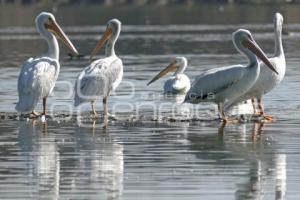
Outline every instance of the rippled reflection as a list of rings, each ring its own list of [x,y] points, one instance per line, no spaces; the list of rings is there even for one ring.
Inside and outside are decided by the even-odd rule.
[[[70,180],[68,180],[70,187],[64,193],[68,198],[73,196],[73,191],[78,191],[79,195],[81,192],[86,193],[91,190],[91,193],[95,193],[95,197],[101,197],[105,196],[109,199],[114,199],[120,196],[123,190],[123,173],[124,169],[123,164],[123,146],[115,142],[113,138],[102,132],[100,128],[98,131],[94,128],[76,128],[75,132],[76,142],[75,141],[76,149],[75,147],[76,154],[65,160],[66,164],[70,158],[70,160],[76,160],[76,162],[74,170]],[[68,168],[66,168],[66,173],[68,173]],[[78,195],[74,195],[76,198]]]
[[[20,154],[19,162],[15,162],[14,165],[21,165],[25,175],[19,174],[22,183],[28,183],[28,187],[26,184],[20,184],[19,193],[23,191],[27,195],[21,194],[25,198],[45,198],[50,199],[73,198],[85,199],[86,197],[96,199],[106,197],[109,199],[115,199],[121,196],[123,189],[123,146],[115,142],[113,138],[108,135],[96,130],[92,128],[76,128],[73,134],[69,135],[56,134],[56,130],[53,126],[33,121],[19,123],[18,138],[21,156]],[[8,198],[17,197],[17,194],[7,193]],[[13,185],[5,184],[0,184],[8,188],[13,190]],[[0,188],[0,195],[4,191]],[[0,171],[0,175],[3,179],[3,175]]]
[[[284,154],[279,154],[275,156],[275,161],[276,169],[275,167],[276,179],[276,198],[277,200],[281,200],[285,199],[286,191],[286,183],[287,179],[286,172],[287,174],[286,168],[287,164],[286,159],[286,155]]]
[[[272,146],[276,146],[276,142],[264,134],[264,130],[267,126],[263,123],[228,125],[221,124],[217,131],[215,128],[215,134],[189,134],[190,147],[202,164],[201,167],[205,173],[199,175],[209,186],[212,181],[214,185],[221,193],[232,187],[235,188],[235,194],[233,198],[228,194],[223,194],[224,198],[239,199],[284,199],[286,191],[286,158],[285,154],[277,154],[277,150]],[[203,191],[204,195],[207,193]]]
[[[270,198],[270,197],[277,199],[285,199],[286,185],[286,158],[285,154],[276,154],[276,150],[272,148],[272,141],[270,142],[268,138],[264,137],[263,135],[265,124],[263,123],[254,123],[250,131],[245,127],[239,130],[241,138],[237,139],[243,141],[239,143],[233,142],[230,148],[233,148],[238,155],[242,157],[247,162],[249,162],[249,178],[246,182],[239,184],[238,189],[236,192],[236,199],[263,199],[267,197]],[[232,131],[232,129],[226,130],[222,126],[222,134],[226,135],[226,131]],[[265,148],[270,149],[272,153],[269,152],[268,154],[263,153]],[[245,136],[247,134],[251,135],[251,142],[249,142]],[[270,187],[270,185],[275,185],[275,187]]]
[[[6,123],[0,121],[1,136],[0,163],[0,196],[4,199],[14,199],[18,198],[31,199],[143,199],[151,197],[164,197],[168,199],[182,199],[182,196],[193,199],[199,197],[221,197],[225,199],[284,199],[288,196],[287,189],[288,185],[290,191],[297,191],[297,186],[299,170],[297,159],[287,159],[289,154],[298,159],[298,145],[293,145],[287,138],[292,137],[295,144],[300,140],[299,136],[295,134],[290,134],[286,137],[276,131],[272,124],[263,124],[259,123],[218,125],[217,122],[210,123],[204,122],[183,122],[163,124],[121,124],[116,123],[105,131],[101,128],[85,127],[78,127],[72,123],[60,123],[48,121],[47,124],[33,121],[13,122]],[[293,176],[287,174],[288,169]]]
[[[58,147],[55,142],[55,138],[48,135],[47,128],[47,124],[43,123],[39,123],[35,121],[30,121],[26,122],[20,122],[19,127],[19,133],[18,135],[20,143],[21,152],[23,155],[26,162],[26,175],[28,180],[33,186],[32,191],[32,195],[38,197],[48,197],[54,199],[58,199],[59,195],[60,185],[60,156]]]

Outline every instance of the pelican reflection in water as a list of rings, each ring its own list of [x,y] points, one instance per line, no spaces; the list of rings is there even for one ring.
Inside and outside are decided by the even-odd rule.
[[[58,125],[54,123],[50,125],[39,121],[22,121],[19,125],[19,130],[18,134],[22,156],[20,160],[24,160],[24,166],[26,173],[26,182],[33,184],[27,188],[32,198],[41,198],[60,199],[78,197],[76,194],[86,193],[86,191],[93,191],[89,197],[98,198],[104,196],[114,199],[120,197],[123,191],[123,181],[124,165],[123,146],[115,141],[114,138],[106,134],[100,135],[95,128],[77,128],[72,132],[68,134],[56,133],[55,127]]]
[[[246,197],[251,197],[255,199],[261,199],[275,196],[275,199],[281,200],[285,199],[286,189],[286,167],[287,163],[285,154],[277,153],[272,144],[277,141],[272,142],[263,134],[265,126],[265,123],[254,123],[252,128],[248,131],[247,123],[245,124],[234,126],[226,126],[222,124],[219,129],[219,133],[227,137],[232,133],[240,135],[226,145],[227,146],[226,150],[231,151],[234,157],[238,156],[244,159],[250,166],[247,177],[249,177],[248,181],[241,184],[240,183],[235,195],[237,199],[243,199]],[[260,153],[263,151],[272,151],[272,153]]]
[[[22,156],[26,157],[26,169],[27,173],[28,181],[35,186],[30,189],[33,191],[27,191],[35,194],[39,198],[44,198],[59,199],[60,189],[61,161],[61,157],[59,152],[59,148],[56,142],[55,138],[52,133],[48,133],[47,127],[47,123],[41,123],[38,121],[35,120],[31,121],[21,121],[19,125],[19,134],[18,134],[22,151]]]

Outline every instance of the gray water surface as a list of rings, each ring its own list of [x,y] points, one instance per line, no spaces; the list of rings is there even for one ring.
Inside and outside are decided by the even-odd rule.
[[[289,199],[297,199],[299,182],[299,146],[300,138],[298,134],[299,124],[278,123],[264,125],[259,123],[251,124],[230,125],[224,128],[216,123],[196,124],[191,123],[165,124],[146,123],[142,124],[113,124],[105,134],[102,129],[81,128],[72,123],[64,123],[48,122],[44,124],[37,122],[20,122],[1,122],[1,150],[0,193],[2,199],[30,199],[59,199],[176,199],[214,199],[218,198],[231,199],[281,199],[285,196]]]
[[[209,104],[196,107],[176,103],[176,98],[163,98],[162,93],[164,78],[147,87],[147,82],[176,56],[186,56],[189,62],[186,74],[192,79],[206,69],[248,62],[234,50],[231,40],[231,33],[239,28],[249,28],[262,48],[271,55],[273,51],[273,33],[270,15],[270,23],[242,24],[218,24],[214,25],[194,24],[178,25],[174,22],[169,25],[123,25],[121,36],[116,46],[118,55],[124,60],[124,74],[123,81],[110,99],[110,111],[116,115],[149,116],[159,117],[168,115],[174,110],[178,113],[195,112],[199,118],[195,121],[173,122],[144,120],[134,121],[110,121],[108,129],[104,130],[92,121],[80,125],[77,120],[57,119],[48,119],[45,124],[38,120],[0,120],[0,199],[221,199],[299,199],[300,175],[300,146],[299,121],[300,95],[299,91],[300,71],[300,34],[284,35],[284,44],[287,61],[286,76],[281,85],[264,97],[266,111],[278,119],[272,123],[262,123],[254,122],[233,124],[223,127],[216,119],[215,106]],[[14,107],[17,100],[17,79],[21,64],[30,57],[45,52],[46,44],[31,26],[1,26],[0,31],[0,112],[14,113]],[[88,56],[105,28],[105,24],[80,26],[72,25],[63,27],[85,58],[70,60],[67,55],[68,51],[61,42],[61,71],[53,95],[49,99],[49,108],[55,113],[77,114],[72,105],[72,90],[74,81],[78,74],[88,63]],[[287,24],[285,27],[300,31],[300,24]],[[101,99],[98,101],[97,110],[102,111]],[[88,103],[83,111],[89,111],[90,107]],[[161,109],[161,113],[156,113],[155,109]],[[97,57],[103,56],[103,51]]]

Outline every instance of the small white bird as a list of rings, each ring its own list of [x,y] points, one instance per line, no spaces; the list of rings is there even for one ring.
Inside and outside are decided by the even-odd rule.
[[[262,96],[267,93],[280,84],[285,74],[286,69],[286,65],[284,52],[282,42],[282,34],[283,18],[280,13],[276,13],[273,18],[274,22],[275,44],[275,52],[273,57],[269,59],[270,62],[274,67],[278,73],[272,73],[266,68],[264,63],[260,62],[261,68],[260,73],[255,83],[245,94],[241,96],[233,102],[227,105],[225,105],[226,109],[227,109],[234,105],[238,103],[252,98],[254,112],[256,112],[255,99],[257,99],[258,105],[260,112],[258,113],[260,116],[264,116],[267,120],[271,120],[274,118],[265,114],[262,102]]]
[[[115,53],[114,47],[117,40],[120,34],[121,28],[121,22],[117,19],[113,19],[108,22],[106,30],[102,37],[94,49],[91,54],[90,60],[103,46],[107,42],[106,47],[105,58],[99,59],[94,61],[81,72],[78,77],[75,84],[75,90],[74,105],[77,106],[84,102],[91,102],[93,113],[97,117],[97,113],[94,106],[95,101],[101,96],[103,97],[103,105],[104,109],[105,123],[107,123],[108,109],[108,98],[111,92],[117,88],[121,81],[123,76],[123,66],[122,61]]]
[[[213,102],[218,105],[219,115],[224,122],[228,121],[227,120],[224,110],[224,105],[225,103],[233,101],[246,92],[252,87],[256,80],[259,74],[260,70],[259,62],[257,58],[258,57],[272,70],[276,73],[276,71],[266,56],[260,48],[256,43],[252,37],[251,33],[248,30],[240,29],[233,33],[233,42],[237,50],[248,58],[249,63],[246,67],[242,65],[237,65],[219,68],[212,69],[205,72],[198,76],[197,76],[185,98],[185,102],[196,104],[202,102]]]
[[[35,22],[37,31],[39,32],[43,39],[47,40],[48,46],[48,52],[38,57],[28,59],[23,65],[20,72],[18,80],[18,88],[19,100],[16,106],[16,110],[21,113],[30,112],[35,116],[41,115],[34,111],[35,108],[39,100],[43,98],[43,110],[42,115],[46,115],[46,102],[47,98],[52,91],[55,85],[60,70],[59,57],[59,48],[58,43],[56,37],[60,38],[68,48],[70,48],[73,53],[78,54],[76,49],[68,38],[57,23],[54,16],[50,13],[42,12],[36,18]]]
[[[149,85],[160,78],[164,76],[170,72],[175,72],[174,75],[169,78],[164,84],[164,91],[165,93],[178,94],[185,94],[190,88],[190,80],[187,75],[183,74],[187,66],[187,59],[184,57],[176,57],[169,65],[152,79],[147,85]]]

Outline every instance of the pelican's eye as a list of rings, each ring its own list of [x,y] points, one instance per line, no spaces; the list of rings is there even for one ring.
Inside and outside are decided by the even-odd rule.
[[[47,22],[45,22],[44,26],[48,31],[52,31],[53,27],[53,23],[51,17],[50,19],[49,17]]]
[[[52,24],[54,21],[50,16],[48,19],[48,24]]]
[[[253,37],[250,35],[248,35],[248,38],[252,41],[253,41]]]

